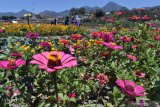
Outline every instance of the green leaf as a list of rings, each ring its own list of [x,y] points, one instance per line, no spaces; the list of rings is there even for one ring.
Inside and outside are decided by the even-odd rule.
[[[110,103],[106,103],[105,107],[115,107]]]
[[[7,57],[6,55],[2,54],[0,55],[0,59],[3,59]]]
[[[38,104],[38,107],[45,107],[45,102],[43,100],[42,102]]]

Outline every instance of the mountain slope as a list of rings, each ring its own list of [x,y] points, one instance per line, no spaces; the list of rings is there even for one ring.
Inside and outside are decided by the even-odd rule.
[[[102,8],[103,11],[107,12],[116,10],[120,10],[124,7],[122,6],[121,6],[113,2],[110,2],[108,3],[103,7]]]

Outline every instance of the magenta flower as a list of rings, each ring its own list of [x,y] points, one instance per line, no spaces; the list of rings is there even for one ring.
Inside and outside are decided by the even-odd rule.
[[[102,41],[109,42],[114,42],[115,41],[113,35],[113,33],[111,32],[101,32],[99,37],[102,39],[104,40]]]
[[[38,33],[28,32],[26,35],[27,38],[34,39],[38,38],[40,35]]]
[[[157,36],[156,37],[155,35],[154,40],[159,41],[160,41],[160,35]]]
[[[97,78],[98,82],[99,82],[100,86],[103,86],[109,81],[107,75],[103,74],[104,73],[99,73],[96,78]]]
[[[131,42],[132,38],[130,38],[126,36],[121,36],[120,39],[122,42]]]
[[[136,61],[138,59],[134,56],[129,54],[127,54],[127,57],[131,60]]]
[[[80,34],[72,34],[71,37],[72,40],[78,40],[82,39],[82,35]]]
[[[120,88],[122,91],[128,95],[132,96],[133,97],[145,96],[144,91],[145,91],[143,87],[140,85],[135,85],[135,83],[131,81],[127,80],[117,80],[116,83]]]
[[[45,47],[51,47],[51,45],[47,42],[42,42],[38,45],[40,46]]]
[[[37,64],[39,65],[39,69],[43,69],[50,73],[55,72],[58,70],[68,67],[73,67],[77,65],[77,61],[76,61],[75,57],[71,56],[70,54],[66,54],[63,52],[51,51],[53,52],[44,52],[41,54],[37,54],[33,56],[34,61],[33,59],[30,63],[31,64]]]
[[[15,60],[11,59],[13,60],[8,60],[0,61],[0,68],[13,70],[14,69],[18,68],[18,67],[26,64],[26,61],[21,59]]]
[[[123,13],[124,12],[117,12],[117,13],[120,17]]]
[[[17,52],[13,52],[9,55],[11,56],[17,59],[23,58],[22,57],[21,53]]]
[[[115,45],[117,44],[113,42],[105,43],[107,42],[103,42],[103,45],[107,46],[109,49],[116,50],[122,50],[124,48],[121,46]]]
[[[20,95],[20,91],[18,90],[14,90],[13,92],[12,89],[10,89],[8,90],[12,92],[8,93],[7,96],[10,97]]]
[[[76,94],[75,93],[71,93],[67,96],[70,98],[75,98],[76,96]]]
[[[160,32],[160,28],[155,29],[159,32]]]
[[[145,77],[145,73],[139,72],[141,71],[135,71],[135,75],[140,78],[144,78]]]
[[[0,33],[4,33],[4,30],[0,29]]]

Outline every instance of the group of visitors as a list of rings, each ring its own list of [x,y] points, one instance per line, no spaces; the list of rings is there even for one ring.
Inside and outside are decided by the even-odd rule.
[[[52,24],[56,25],[57,23],[57,19],[56,18],[51,20],[51,25],[54,25]]]
[[[66,15],[65,24],[65,25],[69,25],[71,23],[73,25],[80,27],[80,19],[77,15],[76,17],[76,19],[73,15],[70,22],[68,15],[67,17]]]
[[[64,24],[66,25],[64,26],[66,26],[70,24],[80,27],[80,20],[81,20],[78,16],[78,14],[75,18],[73,15],[70,22],[70,18],[67,16],[66,16]],[[56,19],[58,18],[55,18],[51,20],[51,25],[54,25],[52,24],[56,25],[58,20]]]

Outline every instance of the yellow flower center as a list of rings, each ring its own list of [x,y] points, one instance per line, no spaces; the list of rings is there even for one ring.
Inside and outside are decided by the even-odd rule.
[[[53,52],[49,53],[49,55],[47,57],[48,61],[47,66],[52,69],[54,69],[54,67],[59,66],[61,65],[61,61],[62,55],[57,52]]]
[[[116,46],[116,43],[112,42],[110,42],[110,45],[115,46]]]
[[[60,54],[57,52],[50,52],[48,56],[47,57],[48,60],[56,61],[61,59],[62,58],[61,54]]]

